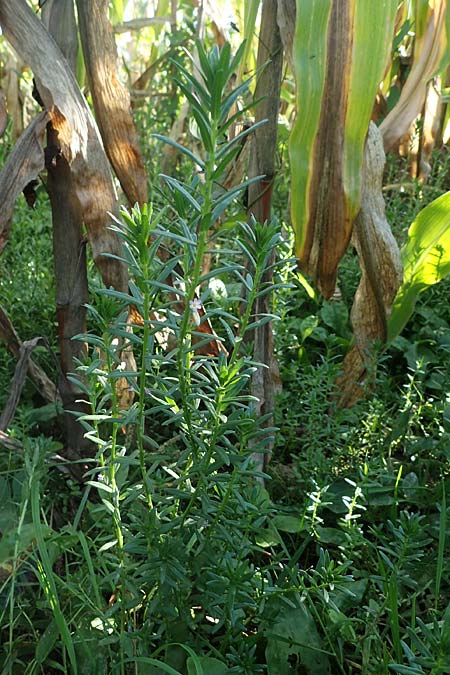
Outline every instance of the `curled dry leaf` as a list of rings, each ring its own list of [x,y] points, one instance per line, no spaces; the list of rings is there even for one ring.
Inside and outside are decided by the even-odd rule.
[[[46,128],[50,116],[44,111],[34,119],[20,137],[7,159],[0,174],[0,254],[6,245],[10,230],[14,204],[18,196],[36,177],[44,168],[44,151],[43,146]]]
[[[415,46],[413,67],[402,89],[400,97],[396,105],[383,121],[380,127],[383,137],[385,151],[387,152],[397,145],[403,135],[407,133],[411,125],[420,113],[424,104],[428,82],[435,75],[437,70],[442,69],[447,48],[446,26],[447,12],[450,11],[447,7],[447,0],[435,0],[434,3],[428,3],[426,21],[422,22],[425,27],[423,33],[417,36]]]
[[[81,206],[94,258],[99,268],[106,287],[112,286],[126,292],[128,284],[128,275],[125,266],[117,260],[101,256],[106,252],[120,256],[121,248],[119,238],[108,227],[110,220],[108,213],[116,210],[116,197],[109,166],[94,119],[73,75],[59,48],[31,9],[24,0],[11,0],[0,3],[0,24],[4,36],[27,64],[32,68],[40,95],[56,132],[61,151],[71,168],[76,196]]]
[[[366,144],[363,178],[362,206],[354,227],[353,242],[357,251],[362,275],[355,297],[351,313],[351,318],[354,334],[354,343],[343,363],[343,371],[336,383],[339,407],[351,406],[365,395],[365,387],[375,365],[373,355],[373,343],[378,340],[384,342],[387,337],[387,320],[393,301],[402,281],[402,267],[399,248],[386,218],[384,200],[382,194],[382,178],[385,160],[381,135],[375,124],[371,123]]]

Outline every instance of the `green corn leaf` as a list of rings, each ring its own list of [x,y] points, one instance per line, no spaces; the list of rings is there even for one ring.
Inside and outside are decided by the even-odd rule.
[[[407,242],[401,252],[404,269],[404,280],[395,299],[392,311],[388,321],[388,336],[390,341],[400,334],[413,312],[419,294],[428,287],[437,283],[447,276],[450,272],[450,192],[447,192],[422,210],[410,227]]]

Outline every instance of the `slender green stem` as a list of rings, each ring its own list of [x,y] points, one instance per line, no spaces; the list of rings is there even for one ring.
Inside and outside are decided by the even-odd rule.
[[[189,392],[191,387],[190,368],[192,349],[191,331],[190,326],[192,315],[191,304],[196,296],[197,289],[201,275],[202,264],[207,244],[208,233],[211,225],[212,196],[213,182],[212,178],[215,167],[215,160],[217,140],[217,122],[212,122],[211,127],[211,138],[213,151],[209,155],[205,165],[205,177],[202,208],[197,238],[196,252],[193,271],[186,289],[185,304],[184,311],[179,331],[179,348],[177,356],[177,364],[182,408],[191,443],[191,447],[195,449],[197,445],[195,433],[192,423]]]
[[[119,562],[118,579],[118,591],[121,596],[125,585],[124,544],[123,535],[121,527],[120,498],[119,488],[116,480],[117,460],[117,436],[120,422],[116,421],[119,415],[119,411],[117,393],[115,385],[115,380],[110,380],[111,396],[111,410],[113,418],[110,445],[109,470],[109,484],[112,490],[113,522],[116,538]],[[111,356],[112,345],[109,336],[105,336],[106,350],[106,358],[107,372],[112,373],[114,368]],[[126,627],[126,612],[124,604],[123,597],[120,597],[120,633],[124,634]],[[125,657],[122,642],[120,644],[120,663],[121,675],[125,675]]]
[[[145,461],[144,443],[145,425],[145,386],[147,370],[146,366],[147,356],[147,350],[149,342],[150,332],[149,320],[150,308],[150,291],[145,283],[143,305],[144,320],[142,354],[141,364],[139,378],[139,391],[138,414],[137,437],[140,466],[147,506],[151,512],[153,505],[148,483]],[[149,272],[147,258],[144,262],[142,273],[144,280],[147,280]]]

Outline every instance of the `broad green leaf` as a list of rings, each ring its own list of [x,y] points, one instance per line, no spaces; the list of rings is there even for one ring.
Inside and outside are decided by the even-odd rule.
[[[215,658],[206,656],[201,656],[197,657],[197,662],[195,663],[193,658],[191,655],[187,660],[188,675],[198,675],[199,672],[203,672],[206,675],[226,675],[229,671],[228,667],[222,662]],[[199,666],[202,670],[199,671]]]
[[[301,265],[317,282],[325,297],[330,297],[334,290],[337,268],[350,240],[353,224],[360,207],[362,170],[366,137],[376,94],[384,73],[390,52],[397,4],[394,0],[316,0],[297,1],[297,20],[293,49],[294,72],[296,80],[297,118],[290,137],[290,153],[292,173],[291,212],[296,241],[296,252]]]
[[[286,608],[281,611],[271,630],[266,633],[267,637],[266,660],[267,658],[268,675],[278,675],[282,673],[293,672],[291,664],[298,663],[295,672],[301,672],[307,675],[326,675],[331,672],[328,654],[317,630],[314,620],[304,605],[294,608]]]
[[[439,282],[450,273],[450,192],[447,192],[422,210],[410,227],[407,242],[401,252],[404,269],[404,278],[403,283],[395,299],[391,315],[388,322],[388,336],[390,341],[400,334],[414,310],[415,304],[420,293],[428,287]]]
[[[277,515],[273,517],[272,523],[279,531],[291,533],[296,533],[300,532],[303,528],[302,522],[302,518],[298,516],[281,515]]]
[[[256,63],[256,51],[254,47],[255,28],[260,4],[260,0],[243,0],[244,17],[243,28],[241,26],[241,33],[245,42],[242,55],[239,66],[237,77],[238,84],[242,81],[244,73],[251,73],[255,69]]]

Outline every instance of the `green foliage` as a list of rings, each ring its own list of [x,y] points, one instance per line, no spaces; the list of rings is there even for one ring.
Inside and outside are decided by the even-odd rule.
[[[408,233],[408,240],[402,250],[402,260],[404,271],[403,282],[395,300],[389,320],[389,336],[391,340],[400,334],[413,311],[418,295],[429,286],[438,283],[450,273],[450,262],[448,258],[450,247],[450,193],[446,193],[424,208],[419,214],[411,226]]]
[[[163,673],[204,674],[243,673],[444,673],[449,671],[449,486],[450,411],[447,384],[450,377],[448,279],[418,296],[416,309],[404,331],[381,357],[371,396],[350,411],[334,410],[334,383],[351,338],[348,309],[359,278],[355,258],[348,254],[340,278],[343,301],[323,302],[307,291],[289,261],[275,266],[275,286],[264,283],[263,271],[273,246],[288,259],[290,242],[281,239],[278,224],[241,223],[243,184],[227,193],[220,183],[240,145],[229,140],[226,113],[238,101],[247,116],[247,82],[236,93],[229,81],[238,62],[227,49],[210,53],[198,45],[203,75],[192,77],[186,53],[157,75],[168,83],[174,71],[192,107],[192,144],[173,144],[184,160],[154,193],[153,205],[124,212],[114,226],[123,243],[122,257],[129,269],[134,306],[147,321],[130,332],[127,320],[128,296],[99,287],[89,306],[88,356],[73,376],[79,382],[86,408],[80,419],[94,450],[83,463],[87,484],[77,484],[60,456],[61,444],[49,437],[55,431],[56,405],[37,410],[30,386],[10,432],[22,441],[23,449],[14,453],[2,448],[0,471],[0,666],[1,672]],[[48,207],[44,201],[32,212],[19,205],[0,281],[1,295],[24,339],[38,334],[54,335]],[[268,317],[253,316],[255,297],[275,290],[275,345],[285,388],[278,401],[276,448],[264,489],[254,476],[252,452],[264,450],[271,434],[255,416],[248,383],[256,368],[248,338]],[[443,155],[437,163],[430,189],[414,184],[410,192],[389,191],[388,211],[400,236],[427,200],[446,188],[448,163]],[[158,120],[139,112],[141,128],[163,130],[174,116],[181,96],[177,93],[158,109]],[[124,350],[132,343],[138,371],[124,371]],[[7,393],[13,364],[0,360],[0,378]],[[161,144],[162,132],[145,143],[149,158]],[[128,409],[122,402],[123,389],[133,389],[135,403]],[[276,197],[281,215],[287,201],[284,185]],[[390,164],[388,180],[395,186],[399,168]],[[204,355],[220,342],[229,353]],[[211,269],[203,269],[205,254],[211,258]],[[220,213],[222,224],[211,227]]]

